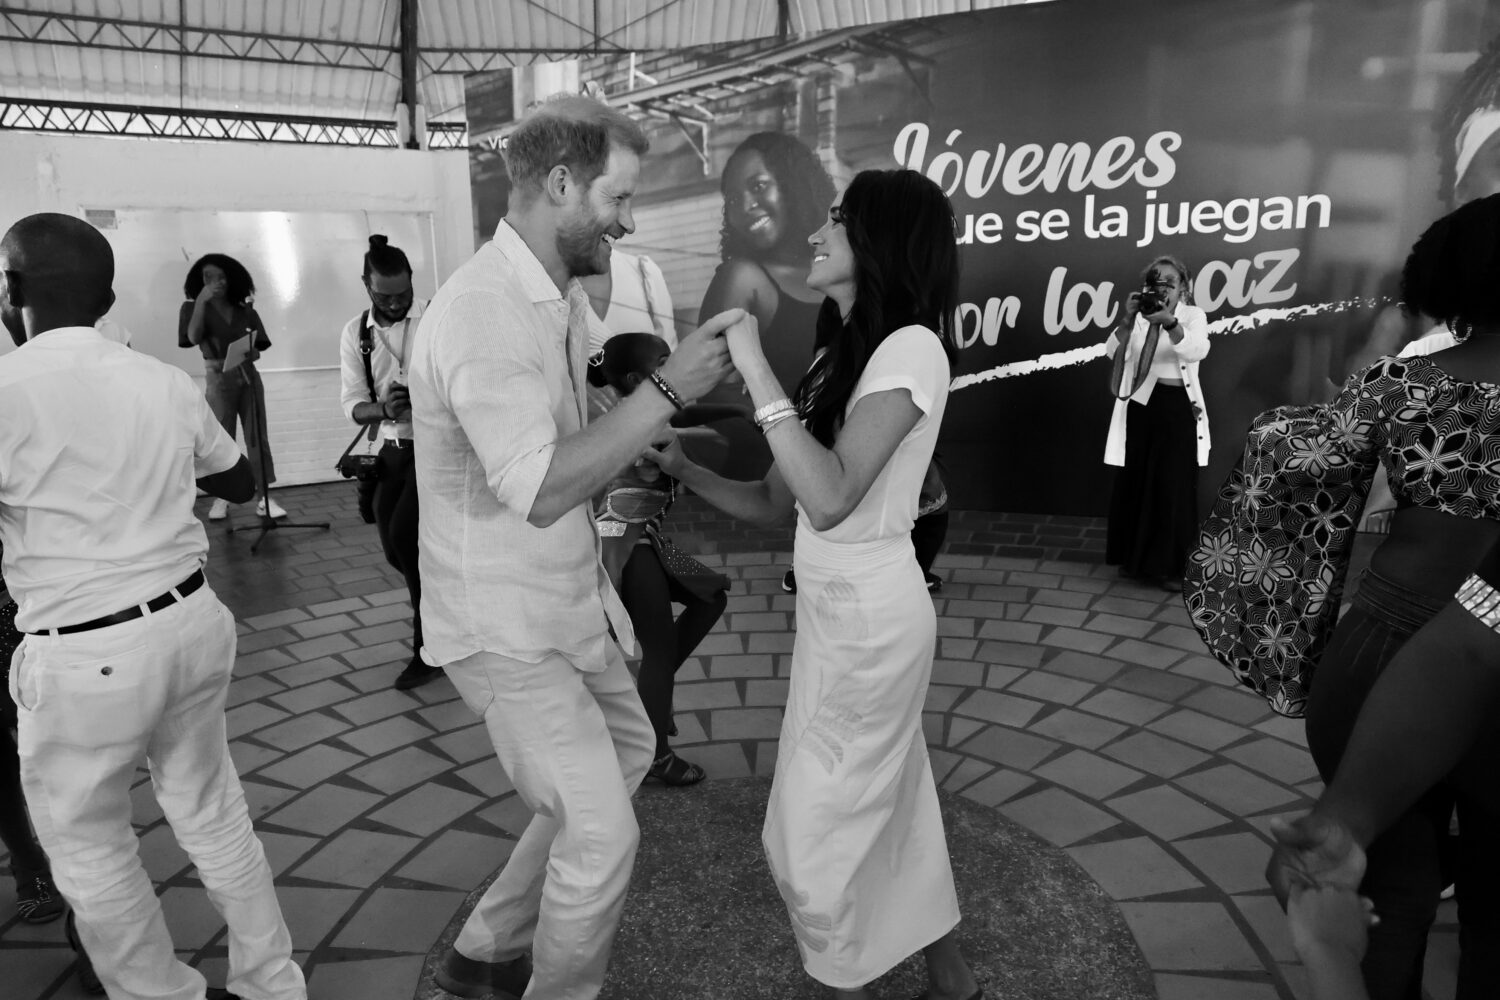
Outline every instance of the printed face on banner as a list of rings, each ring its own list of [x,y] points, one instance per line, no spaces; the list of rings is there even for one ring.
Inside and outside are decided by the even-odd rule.
[[[748,245],[763,255],[777,248],[785,232],[786,221],[781,188],[759,152],[748,152],[732,162],[723,179],[728,224],[742,235]]]
[[[586,187],[576,184],[569,187],[569,201],[563,221],[559,225],[556,240],[557,250],[570,275],[577,277],[608,273],[613,242],[635,230],[631,204],[639,179],[640,159],[631,151],[612,148],[604,171]]]

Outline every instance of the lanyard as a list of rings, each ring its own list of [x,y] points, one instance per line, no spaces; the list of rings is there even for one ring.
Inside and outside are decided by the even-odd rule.
[[[404,373],[406,367],[405,360],[405,353],[408,342],[411,318],[409,316],[402,319],[403,329],[401,341],[401,348],[399,353],[393,349],[387,336],[387,328],[382,329],[378,324],[374,325],[374,330],[388,352],[395,356],[398,362],[398,369]]]

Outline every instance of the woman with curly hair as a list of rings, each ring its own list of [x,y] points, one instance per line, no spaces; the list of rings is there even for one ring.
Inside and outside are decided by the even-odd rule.
[[[1383,358],[1350,377],[1334,406],[1378,448],[1396,504],[1389,528],[1319,663],[1307,704],[1307,742],[1325,783],[1334,782],[1361,707],[1389,663],[1409,638],[1444,607],[1500,536],[1500,308],[1500,194],[1466,203],[1428,228],[1414,245],[1402,273],[1402,297],[1408,309],[1447,323],[1459,344],[1428,356]],[[1399,1000],[1419,996],[1426,942],[1443,886],[1439,857],[1455,801],[1465,840],[1487,854],[1500,836],[1500,813],[1460,788],[1439,784],[1370,843],[1361,892],[1373,900],[1379,918],[1362,968],[1373,1000]],[[1487,915],[1500,888],[1500,872],[1459,865],[1460,923],[1494,935],[1500,924]],[[1500,948],[1470,949],[1466,943],[1458,995],[1492,996],[1500,981]],[[1488,984],[1466,994],[1465,982]]]
[[[281,518],[287,513],[264,491],[276,478],[267,432],[264,386],[253,362],[272,344],[252,304],[255,288],[250,272],[239,261],[225,254],[209,253],[195,261],[187,273],[179,316],[179,347],[198,347],[205,359],[206,395],[210,407],[231,438],[235,435],[237,422],[242,424],[248,456],[261,498],[256,513]],[[226,372],[223,367],[228,345],[248,335],[252,337],[248,360]],[[209,520],[221,520],[227,516],[227,501],[216,499],[210,509]]]
[[[731,308],[743,308],[756,317],[768,360],[782,385],[796,385],[811,364],[814,352],[813,336],[823,297],[807,285],[807,273],[812,257],[807,238],[820,227],[836,187],[816,154],[796,138],[775,131],[750,134],[731,154],[720,177],[724,202],[720,249],[722,258],[700,307],[700,320]],[[771,463],[771,453],[746,420],[726,420],[711,425],[728,439],[730,467],[725,470],[734,479],[759,479]],[[742,386],[723,386],[709,401],[720,403],[743,401]]]

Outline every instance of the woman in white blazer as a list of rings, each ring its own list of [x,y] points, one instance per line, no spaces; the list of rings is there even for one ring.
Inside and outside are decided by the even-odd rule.
[[[1106,562],[1120,567],[1122,576],[1141,579],[1170,591],[1180,591],[1182,572],[1198,525],[1197,488],[1198,468],[1207,464],[1210,445],[1209,428],[1198,368],[1209,349],[1206,314],[1192,303],[1192,275],[1186,265],[1172,256],[1155,258],[1143,272],[1142,289],[1128,295],[1123,322],[1111,332],[1105,346],[1112,361],[1111,389],[1116,399],[1106,445],[1105,463],[1122,469],[1116,477],[1109,515]]]

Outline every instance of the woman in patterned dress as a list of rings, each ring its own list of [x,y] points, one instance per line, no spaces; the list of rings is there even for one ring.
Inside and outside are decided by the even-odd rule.
[[[1402,295],[1408,309],[1447,322],[1459,339],[1458,345],[1425,357],[1383,358],[1349,378],[1335,405],[1351,432],[1374,440],[1397,504],[1390,527],[1318,666],[1307,704],[1307,741],[1325,783],[1333,778],[1362,705],[1377,679],[1404,642],[1449,602],[1456,590],[1500,537],[1500,194],[1467,204],[1432,225],[1415,244],[1402,272]],[[1459,996],[1500,996],[1500,875],[1491,858],[1500,839],[1500,811],[1457,786],[1439,784],[1370,844],[1362,892],[1373,900],[1381,922],[1373,929],[1363,969],[1372,1000],[1419,998],[1426,941],[1443,885],[1438,858],[1456,799],[1465,844],[1458,875],[1464,954],[1460,969]]]
[[[631,619],[642,657],[637,673],[638,690],[656,736],[656,751],[646,777],[672,787],[691,786],[707,777],[702,767],[679,756],[669,744],[677,729],[672,721],[675,675],[721,617],[727,605],[728,579],[679,549],[664,531],[664,521],[676,496],[676,483],[649,462],[640,462],[627,469],[607,486],[596,513],[604,566]],[[593,389],[609,388],[622,397],[632,392],[664,363],[671,350],[663,339],[649,332],[617,333],[590,357],[588,380]],[[712,416],[713,407],[691,406],[677,417],[694,422],[706,412]],[[672,604],[681,604],[684,610],[674,618]]]
[[[757,408],[757,420],[776,459],[764,481],[728,481],[683,459],[679,446],[647,453],[690,488],[730,514],[767,524],[797,512],[794,554],[797,623],[789,694],[763,836],[769,867],[787,904],[804,967],[837,998],[867,1000],[871,982],[920,949],[928,960],[929,1000],[974,1000],[982,995],[957,946],[958,903],[921,722],[935,645],[936,617],[909,537],[948,395],[958,264],[952,209],[939,187],[915,171],[862,171],[830,210],[826,223],[808,239],[815,252],[806,283],[827,295],[818,320],[829,342],[789,399],[761,349],[753,318],[727,332],[731,353]]]

